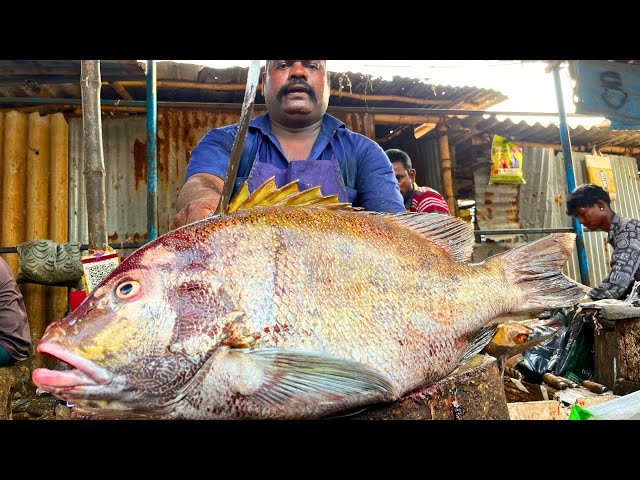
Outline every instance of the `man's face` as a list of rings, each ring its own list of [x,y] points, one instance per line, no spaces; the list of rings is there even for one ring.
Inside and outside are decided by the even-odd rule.
[[[588,207],[581,207],[576,209],[574,217],[578,219],[579,223],[587,228],[591,231],[599,230],[607,220],[607,215],[604,202],[598,201],[598,203]],[[603,211],[599,208],[605,209]]]
[[[287,127],[300,128],[313,124],[320,120],[328,107],[330,92],[329,77],[326,71],[326,62],[322,60],[272,60],[269,65],[265,75],[264,88],[265,100],[270,117],[277,122]]]
[[[406,202],[408,196],[412,190],[412,186],[414,182],[416,173],[414,169],[407,171],[401,162],[393,162],[393,167],[395,176],[398,183],[399,188]]]

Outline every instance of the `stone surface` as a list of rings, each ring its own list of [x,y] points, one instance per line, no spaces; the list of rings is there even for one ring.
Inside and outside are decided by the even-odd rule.
[[[10,367],[0,367],[0,420],[8,420],[12,419],[12,402],[17,391],[17,397],[28,395],[28,391],[32,385],[30,381],[30,371],[28,362],[20,362]]]

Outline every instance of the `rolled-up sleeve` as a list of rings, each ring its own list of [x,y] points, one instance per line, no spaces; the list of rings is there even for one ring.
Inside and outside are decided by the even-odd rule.
[[[610,262],[611,269],[607,277],[596,287],[591,290],[588,295],[594,299],[601,299],[605,298],[620,299],[625,295],[638,276],[640,267],[640,221],[632,220],[621,226],[620,230],[615,233],[615,246]]]
[[[237,127],[235,126],[229,126],[229,127],[210,130],[205,135],[191,152],[191,156],[186,171],[185,180],[197,173],[207,173],[226,179],[227,169]]]
[[[367,138],[368,142],[362,142],[357,150],[358,172],[356,183],[359,197],[359,205],[368,210],[382,212],[406,212],[403,201],[391,163],[381,147],[376,143]]]

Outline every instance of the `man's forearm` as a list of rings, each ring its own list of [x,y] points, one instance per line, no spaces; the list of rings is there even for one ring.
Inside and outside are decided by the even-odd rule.
[[[189,204],[197,200],[206,200],[210,201],[214,209],[218,206],[221,197],[223,181],[217,177],[209,174],[196,174],[188,179],[179,193],[177,200],[177,210],[179,211],[183,209]],[[220,181],[218,183],[216,179]]]
[[[225,182],[220,178],[210,174],[200,173],[192,176],[187,180],[179,193],[177,200],[177,211],[174,217],[173,228],[176,228],[186,224],[201,220],[208,214],[215,211],[220,203],[221,193]]]

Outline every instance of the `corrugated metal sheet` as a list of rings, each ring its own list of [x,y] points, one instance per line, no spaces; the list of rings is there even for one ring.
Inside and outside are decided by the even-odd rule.
[[[484,230],[516,229],[522,228],[518,217],[518,199],[519,185],[503,184],[489,184],[490,172],[490,165],[485,165],[474,170],[474,177],[476,208],[476,218],[479,229]],[[517,239],[518,235],[486,235],[487,239],[496,241]]]
[[[567,184],[562,153],[554,155],[551,149],[525,147],[523,151],[523,171],[526,184],[521,186],[518,202],[520,213],[519,217],[523,228],[555,228],[572,226],[571,218],[566,213]],[[640,218],[640,182],[635,158],[612,155],[607,155],[611,160],[617,192],[616,200],[612,202],[612,209],[624,217]],[[591,232],[585,231],[584,235],[591,287],[599,284],[609,271],[611,248],[607,243],[607,234],[601,231]],[[585,160],[586,152],[572,152],[576,185],[587,183]],[[580,281],[580,275],[576,250],[563,270],[570,277]],[[525,235],[525,240],[532,241],[544,235]]]
[[[479,137],[483,135],[489,143],[493,134],[498,134],[516,143],[520,141],[553,145],[560,145],[559,127],[553,124],[545,125],[538,123],[531,125],[523,120],[516,124],[508,118],[501,121],[494,115],[487,117],[483,116],[469,116],[463,119],[456,117],[448,119],[450,143],[456,145],[472,136]],[[627,131],[611,130],[607,127],[595,127],[587,128],[581,126],[569,129],[571,144],[575,146],[580,145],[590,151],[594,147],[611,146],[634,147],[640,146],[640,131],[632,130]]]
[[[0,97],[28,97],[81,98],[80,86],[81,60],[0,60]],[[100,70],[102,82],[112,82],[124,80],[145,80],[145,64],[132,60],[100,60]],[[120,95],[110,88],[104,90],[103,99],[121,99]]]
[[[147,192],[146,165],[146,122],[144,117],[106,117],[102,123],[107,213],[107,230],[110,242],[142,242],[147,240],[146,199]],[[158,233],[163,234],[169,230],[175,213],[177,196],[183,182],[190,153],[202,136],[210,129],[238,122],[238,114],[226,111],[169,109],[160,109],[158,116]],[[70,201],[69,232],[70,240],[88,243],[87,216],[85,195],[83,132],[82,119],[74,118],[69,121]]]
[[[37,239],[52,239],[61,243],[67,242],[66,225],[57,224],[57,219],[66,217],[66,202],[61,196],[67,197],[66,184],[67,158],[66,149],[68,126],[62,114],[41,117],[38,113],[27,114],[13,111],[0,114],[0,167],[2,171],[0,189],[2,220],[0,231],[0,246],[9,247]],[[34,348],[41,337],[47,325],[53,321],[59,321],[67,310],[67,288],[28,283],[20,285],[28,315]],[[19,270],[19,256],[15,252],[2,255],[16,277]],[[41,358],[37,356],[35,365],[41,366]]]
[[[110,243],[127,242],[142,242],[147,240],[146,196],[147,192],[146,117],[104,117],[102,123],[103,147],[105,167],[105,181],[107,212],[107,229]],[[177,195],[184,182],[184,178],[191,151],[207,131],[214,128],[239,122],[239,114],[229,111],[173,109],[160,109],[158,115],[158,151],[157,155],[158,175],[158,234],[164,234],[170,229],[176,210]],[[83,127],[81,118],[74,118],[69,120],[69,140],[70,184],[69,193],[71,212],[69,218],[70,240],[88,243],[87,216],[85,197]],[[355,119],[356,114],[349,114],[354,127],[365,124],[362,119]]]
[[[552,149],[535,147],[524,147],[523,152],[523,176],[526,183],[520,186],[520,191],[518,203],[520,214],[519,218],[523,228],[554,228],[571,227],[571,221],[564,212],[564,200],[566,196],[566,177],[563,162],[557,161]],[[543,235],[524,235],[525,241],[531,241]]]
[[[605,155],[610,158],[616,186],[616,198],[611,205],[612,209],[623,217],[632,218],[640,218],[640,180],[638,176],[638,166],[635,158],[612,155]],[[592,287],[598,284],[608,275],[610,258],[612,251],[611,247],[607,242],[607,234],[603,232],[585,232],[585,248],[589,264],[589,275]],[[587,153],[578,152],[572,155],[577,186],[587,182],[585,159]],[[578,272],[577,256],[574,252],[575,271]],[[559,154],[560,160],[563,155]]]
[[[442,193],[442,182],[441,165],[438,142],[435,138],[431,140],[417,143],[417,147],[419,151],[419,155],[416,159],[412,158],[414,168],[417,172],[416,177],[416,182],[419,185],[426,185]]]
[[[331,72],[331,90],[368,95],[389,95],[439,101],[439,105],[425,105],[424,108],[460,108],[465,103],[476,109],[487,108],[507,99],[502,93],[494,90],[466,86],[460,87],[427,84],[417,79],[397,77],[390,81],[355,72]],[[80,60],[0,60],[0,97],[81,98],[80,85]],[[213,90],[209,89],[161,87],[157,88],[157,100],[223,103],[243,103],[248,68],[238,67],[217,69],[197,65],[159,61],[155,63],[157,81],[193,82],[202,84],[235,85],[239,87],[232,90]],[[135,60],[100,60],[101,81],[110,83],[130,80],[145,81],[146,65]],[[351,98],[339,94],[331,95],[330,105],[345,106],[363,106],[406,107],[410,102],[399,99],[392,101]],[[126,90],[134,100],[146,100],[146,85],[127,85]],[[102,99],[122,99],[120,93],[111,85],[105,85],[101,92]],[[256,95],[256,104],[263,104],[265,100],[259,88]]]

